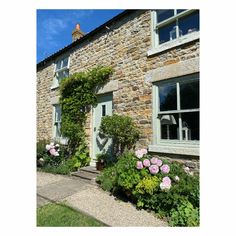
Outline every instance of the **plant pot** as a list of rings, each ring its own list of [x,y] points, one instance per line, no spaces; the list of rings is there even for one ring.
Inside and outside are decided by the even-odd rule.
[[[102,162],[98,161],[97,163],[96,161],[96,169],[100,171],[103,170],[104,166],[104,162]]]

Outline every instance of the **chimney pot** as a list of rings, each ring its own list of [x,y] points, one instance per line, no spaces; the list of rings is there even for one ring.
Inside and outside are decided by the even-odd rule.
[[[86,34],[82,31],[81,30],[79,22],[77,25],[76,23],[76,26],[72,33],[72,40],[73,42],[79,39],[85,35]]]

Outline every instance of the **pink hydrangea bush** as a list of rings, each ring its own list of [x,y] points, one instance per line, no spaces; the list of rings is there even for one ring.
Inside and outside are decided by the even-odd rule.
[[[136,166],[137,169],[143,169],[143,165],[142,161],[137,161]]]
[[[162,173],[166,174],[169,173],[170,169],[169,165],[165,164],[160,167],[160,168],[162,172]]]
[[[166,191],[164,190],[169,190],[171,187],[171,179],[167,176],[163,178],[161,183],[160,184],[160,189]]]
[[[159,171],[159,167],[156,165],[151,165],[149,168],[150,173],[153,174],[157,174]]]
[[[136,151],[135,152],[136,157],[141,158],[145,155],[147,154],[147,149],[139,149]]]
[[[155,175],[159,174],[157,173],[168,174],[170,171],[170,166],[166,164],[163,164],[162,160],[156,157],[152,157],[149,155],[147,155],[147,149],[139,149],[135,151],[135,156],[139,159],[136,163],[136,168],[139,170],[147,168],[150,174]],[[160,186],[161,190],[169,190],[171,186],[171,181],[170,177],[167,176],[163,178],[161,183]],[[174,178],[172,179],[176,182],[180,181],[179,180],[179,178],[177,175],[174,180]]]
[[[150,166],[150,162],[149,159],[144,159],[143,162],[143,166],[145,167],[149,167]]]
[[[46,145],[46,149],[49,155],[54,156],[59,156],[59,144],[54,144],[53,142],[51,143]]]

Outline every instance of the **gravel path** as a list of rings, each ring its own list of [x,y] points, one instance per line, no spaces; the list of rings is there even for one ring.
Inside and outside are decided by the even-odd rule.
[[[125,226],[168,226],[167,223],[157,218],[152,214],[144,210],[137,210],[131,203],[118,200],[116,200],[114,196],[110,196],[109,193],[105,192],[97,186],[93,184],[89,184],[78,178],[72,178],[65,176],[51,174],[39,172],[37,174],[37,195],[38,193],[37,205],[41,206],[51,201],[61,201],[65,202],[72,207],[88,214],[110,226],[116,226],[114,227]]]

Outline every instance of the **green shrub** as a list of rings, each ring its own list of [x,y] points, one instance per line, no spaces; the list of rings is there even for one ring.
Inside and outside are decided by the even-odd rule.
[[[192,204],[188,201],[182,201],[182,203],[176,207],[178,208],[176,209],[172,209],[170,213],[170,220],[169,222],[171,226],[199,226],[199,210],[198,208],[194,208]]]
[[[46,140],[39,140],[37,143],[36,149],[37,147],[36,152],[37,156],[37,160],[44,157],[44,156],[47,152],[45,146],[46,148],[46,146],[49,142]]]
[[[76,151],[73,157],[72,158],[73,163],[73,167],[77,169],[83,167],[83,166],[87,166],[89,163],[90,162],[89,151],[86,145],[85,144],[81,144],[76,150]]]
[[[183,165],[175,162],[171,163],[166,160],[161,160],[157,158],[152,158],[150,155],[141,153],[147,152],[143,149],[137,153],[126,152],[118,158],[118,160],[112,168],[106,168],[98,180],[104,190],[111,191],[117,190],[126,193],[134,203],[136,203],[138,208],[153,210],[158,216],[168,218],[171,226],[199,226],[199,176],[196,174],[194,175],[189,171],[184,170]],[[152,165],[159,165],[159,172],[146,165],[148,159]],[[169,179],[170,183],[166,183],[167,185],[163,186],[165,179]],[[139,158],[135,156],[139,154]]]
[[[136,162],[135,158],[133,154],[129,152],[125,152],[124,154],[120,156],[117,163],[116,162],[117,180],[117,184],[119,188],[125,192],[132,192],[141,179],[141,176],[139,171],[135,168]]]
[[[110,166],[112,167],[108,167],[103,170],[102,174],[98,176],[96,180],[101,186],[103,190],[111,192],[114,192],[116,188],[117,184],[117,176],[116,167],[114,166]]]
[[[57,166],[52,166],[48,165],[43,167],[42,170],[45,172],[47,172],[55,174],[59,174],[66,175],[70,174],[70,173],[73,168],[71,165],[71,159],[67,160],[63,162],[62,162]]]
[[[129,150],[134,147],[135,144],[139,137],[139,132],[136,126],[131,118],[127,116],[122,116],[114,114],[114,115],[110,116],[106,116],[102,118],[102,121],[99,130],[101,133],[112,139],[113,149],[113,150],[112,154],[115,155],[122,154],[126,148]]]

